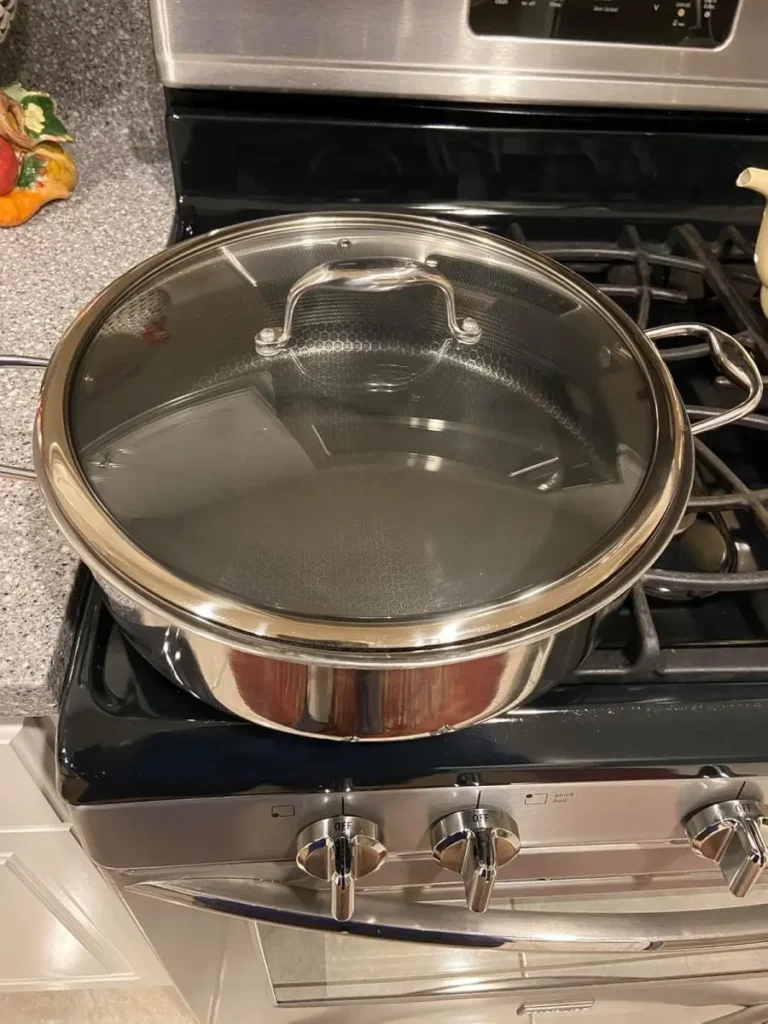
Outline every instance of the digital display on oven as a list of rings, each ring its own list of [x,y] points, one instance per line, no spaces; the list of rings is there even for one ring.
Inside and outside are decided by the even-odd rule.
[[[680,47],[713,48],[722,44],[730,35],[740,0],[470,0],[469,25],[474,34],[485,35]]]

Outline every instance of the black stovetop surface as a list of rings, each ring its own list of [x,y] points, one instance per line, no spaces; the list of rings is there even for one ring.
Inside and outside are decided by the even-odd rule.
[[[59,764],[62,793],[71,804],[268,791],[449,784],[474,776],[488,784],[528,770],[570,774],[611,769],[666,771],[686,765],[693,772],[708,764],[731,766],[768,761],[768,590],[726,592],[689,601],[649,597],[640,587],[601,626],[599,646],[575,673],[529,707],[459,733],[391,744],[347,744],[282,734],[239,721],[179,690],[145,662],[120,633],[88,573],[83,569],[73,609],[76,641],[64,684],[59,732]],[[712,435],[708,443],[750,487],[761,485],[765,430],[737,426]],[[732,544],[748,554],[747,568],[768,566],[768,540],[749,511],[728,512],[719,523]],[[688,400],[701,404],[732,400],[728,391],[715,393],[707,360],[695,360],[672,368]],[[674,544],[661,563],[671,568],[691,568]],[[735,331],[731,314],[708,306],[707,317]],[[665,302],[654,292],[649,317],[663,320]],[[617,297],[630,306],[644,300],[632,285],[629,294]],[[687,302],[686,308],[710,304],[707,296]],[[599,262],[586,260],[581,269],[592,275]],[[598,264],[605,277],[606,256]]]
[[[759,310],[751,250],[761,207],[757,198],[733,188],[733,180],[746,164],[768,164],[768,118],[509,110],[407,103],[337,101],[208,93],[169,93],[168,128],[179,203],[175,239],[249,218],[294,210],[361,205],[451,216],[541,248],[597,283],[643,326],[698,319],[740,335],[768,371],[768,323]],[[121,635],[88,573],[82,569],[71,606],[75,641],[63,683],[57,750],[61,792],[71,804],[290,790],[296,791],[500,781],[514,775],[657,772],[768,762],[768,591],[736,591],[670,602],[639,587],[602,625],[599,646],[573,675],[526,708],[456,734],[384,744],[349,744],[282,734],[232,718],[178,689],[148,665]],[[734,569],[768,569],[767,530],[748,509],[704,511]],[[766,486],[765,419],[703,437],[748,489]],[[708,357],[670,364],[688,404],[721,408],[734,402],[734,392],[718,384]],[[697,568],[685,546],[675,541],[660,564],[672,570]],[[734,489],[703,466],[700,491]]]
[[[759,763],[768,759],[768,646],[760,647],[760,666],[743,672],[737,652],[732,652],[732,669],[718,681],[675,682],[652,673],[602,682],[587,671],[561,684],[529,708],[453,734],[382,744],[355,744],[303,738],[266,729],[230,717],[178,689],[150,667],[122,636],[88,574],[82,571],[78,635],[66,680],[58,737],[60,791],[71,804],[286,791],[308,792],[401,786],[455,785],[469,780],[489,785],[531,768],[539,779],[551,774],[582,777],[602,769],[642,769],[666,776],[670,770]]]

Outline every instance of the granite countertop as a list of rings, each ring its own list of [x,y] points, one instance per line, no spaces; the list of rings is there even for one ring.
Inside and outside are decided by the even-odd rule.
[[[0,352],[47,357],[74,314],[113,278],[168,243],[174,201],[163,119],[163,96],[154,65],[147,0],[122,0],[116,5],[97,0],[22,0],[9,36],[0,49],[0,86],[19,80],[28,88],[42,89],[57,97],[60,115],[76,138],[72,148],[79,170],[79,186],[68,200],[47,205],[24,227],[0,230]],[[48,714],[57,708],[56,667],[69,651],[65,611],[78,561],[50,519],[36,484],[0,478],[0,716]],[[0,370],[0,462],[30,464],[30,440],[41,370]]]
[[[70,199],[48,205],[24,227],[0,231],[0,351],[46,358],[74,314],[114,277],[167,244],[173,212],[173,195],[168,162],[137,151],[128,137],[111,138],[87,123],[75,124],[76,144],[73,148],[80,170],[80,184]],[[0,478],[0,716],[48,714],[56,708],[57,696],[50,681],[52,660],[67,647],[62,624],[77,560],[51,520],[35,483]],[[0,369],[0,462],[30,464],[30,438],[41,371]]]

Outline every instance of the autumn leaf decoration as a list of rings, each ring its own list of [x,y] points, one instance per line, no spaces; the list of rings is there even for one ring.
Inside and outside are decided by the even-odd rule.
[[[51,200],[67,198],[75,187],[77,176],[74,162],[63,144],[72,140],[57,112],[56,102],[48,93],[29,91],[16,83],[0,90],[0,227],[16,226],[28,220],[43,205]]]

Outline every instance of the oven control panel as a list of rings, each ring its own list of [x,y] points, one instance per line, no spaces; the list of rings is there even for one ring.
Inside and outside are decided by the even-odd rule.
[[[526,104],[699,109],[710,111],[765,111],[768,65],[766,58],[766,0],[422,0],[356,0],[355,4],[298,0],[223,0],[219,5],[203,0],[151,0],[156,54],[162,82],[172,88],[196,87],[379,96],[522,106]]]
[[[715,48],[723,44],[731,34],[740,0],[471,0],[469,11],[469,25],[474,34],[483,35],[678,47]]]

